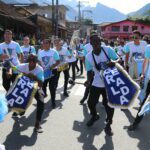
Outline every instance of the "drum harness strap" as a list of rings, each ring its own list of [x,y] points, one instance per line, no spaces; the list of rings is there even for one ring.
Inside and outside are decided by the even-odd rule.
[[[100,71],[100,68],[99,68],[94,56],[94,52],[92,50],[92,55],[96,69],[99,71]],[[102,50],[109,61],[111,61],[111,60],[105,51],[103,47],[101,47]]]

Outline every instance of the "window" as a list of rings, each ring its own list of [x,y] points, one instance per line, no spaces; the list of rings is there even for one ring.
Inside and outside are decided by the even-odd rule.
[[[111,29],[113,32],[119,32],[120,30],[120,26],[112,26]]]
[[[103,27],[101,29],[103,33],[105,31],[105,27]]]
[[[124,32],[128,32],[129,30],[129,26],[123,26],[123,30]]]
[[[141,26],[141,29],[144,30],[144,26]]]
[[[139,28],[136,26],[132,26],[132,31],[137,30]]]

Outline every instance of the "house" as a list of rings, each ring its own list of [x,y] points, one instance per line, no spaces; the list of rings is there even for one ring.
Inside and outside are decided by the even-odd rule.
[[[17,11],[21,14],[25,14],[23,15],[30,17],[31,21],[34,18],[39,19],[41,20],[35,20],[33,21],[37,23],[41,23],[36,25],[39,27],[38,32],[41,32],[42,35],[45,31],[45,34],[49,34],[49,36],[53,35],[55,29],[52,28],[52,24],[55,24],[56,22],[55,17],[53,21],[52,18],[52,9],[53,9],[51,5],[44,6],[40,6],[36,4],[30,4],[32,5],[22,6],[15,6],[17,7]],[[62,38],[65,38],[67,34],[66,21],[66,12],[68,9],[63,5],[59,5],[58,8],[58,36]],[[43,25],[41,22],[42,19],[43,21]],[[55,6],[54,9],[55,11]],[[49,24],[48,22],[49,20]]]
[[[143,35],[147,34],[150,35],[150,25],[143,24],[136,21],[128,20],[123,20],[123,21],[111,23],[105,23],[98,25],[99,30],[101,31],[101,35],[103,38],[112,39],[120,38],[125,39],[129,39],[129,37],[135,29],[136,30],[137,30]]]
[[[36,25],[26,17],[18,13],[17,12],[15,8],[16,7],[14,7],[10,5],[6,5],[5,3],[1,2],[0,3],[0,30],[1,28],[0,36],[3,37],[2,35],[4,30],[7,29],[11,29],[15,35],[15,38],[18,39],[20,34],[29,34],[29,33],[31,34],[35,32],[36,30]]]

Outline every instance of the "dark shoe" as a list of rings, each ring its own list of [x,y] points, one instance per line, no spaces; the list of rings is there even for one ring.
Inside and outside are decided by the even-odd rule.
[[[63,95],[66,97],[69,97],[69,94],[66,92],[65,91]]]
[[[54,103],[52,103],[52,108],[55,109],[56,108],[56,104]]]
[[[99,115],[95,115],[97,116],[91,117],[91,118],[87,123],[86,125],[89,127],[93,125],[99,118]]]
[[[81,98],[80,104],[82,105],[86,99],[87,98],[83,98],[82,100]]]
[[[18,113],[14,112],[12,115],[13,118],[18,117]]]
[[[75,85],[75,84],[74,80],[70,79],[68,82],[69,84],[74,85]]]
[[[137,126],[138,125],[132,125],[134,124],[131,125],[128,127],[128,131],[132,131],[136,130]]]
[[[105,127],[104,132],[105,130],[105,133],[109,136],[113,136],[114,132],[113,134],[111,127]]]
[[[35,132],[39,133],[43,133],[43,130],[41,126],[36,127],[35,125],[34,130]]]

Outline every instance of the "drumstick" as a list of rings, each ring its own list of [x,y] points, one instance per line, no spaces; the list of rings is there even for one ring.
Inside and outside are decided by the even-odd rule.
[[[69,84],[79,84],[84,85],[84,83],[78,82],[74,82],[73,80],[69,80]]]
[[[84,83],[79,82],[75,82],[75,84],[85,85],[84,84]]]

